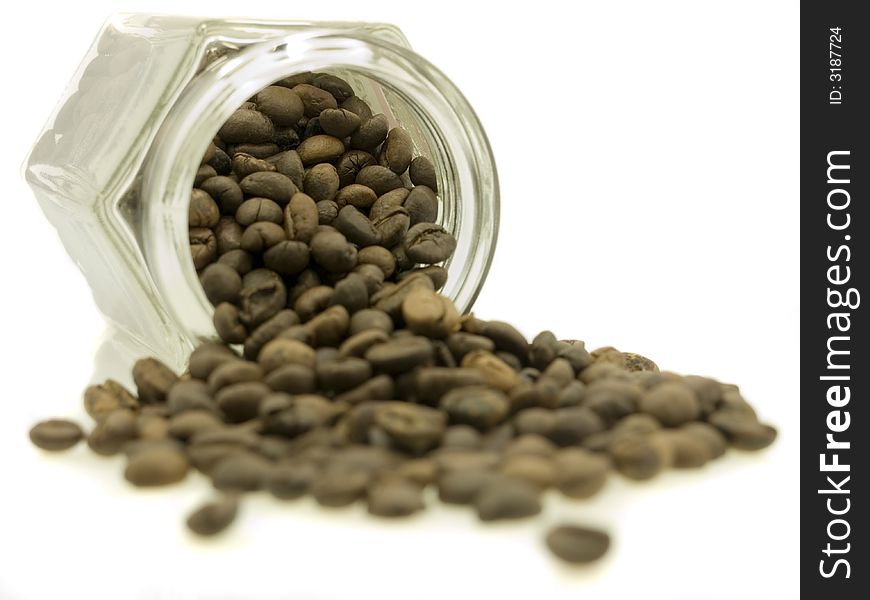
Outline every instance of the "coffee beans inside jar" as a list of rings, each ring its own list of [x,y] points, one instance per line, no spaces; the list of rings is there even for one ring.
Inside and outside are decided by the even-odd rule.
[[[343,79],[324,73],[301,73],[258,92],[226,121],[207,151],[191,192],[188,220],[192,261],[214,310],[215,340],[204,342],[191,353],[186,372],[177,374],[155,358],[142,358],[132,368],[135,391],[111,380],[86,389],[83,405],[95,422],[88,433],[72,421],[53,419],[35,425],[29,435],[34,444],[47,451],[65,451],[84,439],[97,454],[125,454],[124,478],[137,487],[170,486],[197,471],[209,479],[218,493],[187,515],[188,529],[200,536],[218,535],[232,524],[245,493],[264,490],[283,502],[307,495],[331,509],[363,501],[375,518],[403,518],[425,510],[430,487],[442,502],[469,506],[482,522],[527,519],[543,511],[548,489],[578,501],[598,494],[612,476],[649,481],[669,469],[697,469],[724,455],[729,446],[742,451],[759,450],[773,443],[777,430],[761,422],[736,385],[661,370],[649,358],[608,347],[589,352],[583,342],[544,331],[529,340],[510,323],[460,314],[451,301],[440,293],[457,240],[437,222],[439,207],[437,166],[419,153],[406,130],[371,109]],[[545,544],[566,563],[580,564],[598,560],[610,546],[609,534],[583,525],[562,524],[546,535]]]

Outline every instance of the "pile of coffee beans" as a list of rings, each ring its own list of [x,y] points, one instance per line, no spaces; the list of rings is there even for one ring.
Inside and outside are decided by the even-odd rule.
[[[425,509],[427,487],[435,489],[441,502],[468,506],[484,522],[526,518],[540,513],[547,489],[578,500],[595,496],[614,473],[633,480],[650,480],[668,469],[698,469],[733,448],[756,451],[774,442],[776,429],[762,423],[736,386],[709,378],[662,371],[648,358],[608,347],[589,352],[581,340],[561,339],[548,330],[529,340],[509,323],[459,314],[451,300],[439,293],[456,240],[438,224],[435,170],[426,158],[415,157],[409,135],[372,113],[341,78],[308,72],[264,89],[230,118],[207,153],[190,200],[190,236],[193,259],[214,312],[218,340],[204,342],[192,352],[186,372],[178,374],[155,358],[140,359],[133,369],[136,394],[112,380],[87,388],[83,405],[95,423],[86,434],[75,422],[54,419],[37,424],[29,434],[34,444],[48,451],[67,450],[83,439],[99,455],[126,455],[125,478],[136,487],[164,486],[184,480],[193,469],[208,477],[218,493],[186,519],[191,532],[214,536],[235,521],[242,495],[263,490],[284,501],[308,495],[324,507],[339,507],[363,501],[372,515],[385,518],[407,517]],[[565,523],[552,529],[544,541],[553,553],[568,563],[589,563],[605,555],[611,540],[606,532]]]
[[[417,156],[409,134],[402,127],[392,127],[384,114],[375,114],[346,81],[325,73],[304,73],[279,81],[256,94],[230,117],[207,150],[193,184],[188,217],[191,252],[206,295],[215,307],[215,325],[223,340],[257,347],[256,329],[286,307],[306,318],[331,305],[342,304],[352,311],[366,307],[381,290],[418,274],[430,278],[436,290],[445,284],[447,272],[440,264],[451,256],[456,246],[456,239],[436,222],[439,206],[435,166],[427,157]]]

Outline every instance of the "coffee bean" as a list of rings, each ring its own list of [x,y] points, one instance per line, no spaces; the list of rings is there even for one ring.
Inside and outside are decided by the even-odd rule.
[[[380,237],[370,220],[354,206],[346,205],[340,210],[338,215],[333,224],[349,241],[360,247],[372,246],[379,243]]]
[[[406,131],[398,126],[389,131],[381,151],[380,158],[380,164],[388,168],[399,176],[407,170],[412,160],[413,144],[410,137]]]
[[[777,435],[776,428],[760,423],[753,417],[734,412],[719,410],[710,415],[708,422],[723,433],[733,447],[743,450],[760,450],[770,445],[775,439]]]
[[[433,338],[442,338],[459,330],[459,315],[453,303],[447,298],[424,287],[418,287],[409,291],[402,303],[402,315],[407,327],[415,333]]]
[[[411,337],[395,338],[385,343],[372,346],[365,354],[365,359],[369,361],[376,370],[389,374],[397,374],[428,363],[433,359],[433,347],[428,339],[417,336]]]
[[[232,268],[224,264],[217,263],[208,266],[202,273],[200,277],[200,281],[206,296],[212,304],[216,305],[222,302],[234,302],[237,298],[242,286],[241,276]]]
[[[363,359],[354,357],[347,357],[317,366],[316,371],[317,377],[320,388],[328,392],[336,393],[345,391],[360,385],[371,377],[372,372],[371,365]]]
[[[543,436],[535,434],[521,434],[509,442],[503,449],[503,453],[506,458],[512,456],[528,454],[551,457],[556,454],[557,448],[553,443]]]
[[[605,532],[595,529],[573,525],[561,525],[550,530],[546,537],[546,544],[553,554],[566,562],[574,564],[584,564],[593,562],[601,558],[608,550],[610,546],[610,536]]]
[[[241,248],[241,238],[243,233],[243,229],[233,217],[224,216],[220,218],[213,230],[217,246],[217,253],[221,256],[220,263],[226,262],[221,260],[225,254]]]
[[[368,329],[378,329],[387,333],[392,333],[394,327],[392,319],[382,311],[374,309],[363,309],[355,313],[351,318],[349,326],[349,333],[352,335]]]
[[[405,479],[421,487],[421,488],[435,482],[438,476],[438,469],[435,463],[431,460],[425,458],[408,460],[395,469],[395,476],[401,478]]]
[[[194,188],[191,194],[188,212],[188,221],[189,227],[202,227],[211,228],[217,225],[220,218],[220,212],[217,204],[208,193],[200,189]]]
[[[448,336],[446,340],[448,347],[457,361],[461,361],[464,356],[475,350],[480,350],[492,352],[495,347],[493,341],[486,337],[464,332],[456,332]]]
[[[304,270],[309,265],[309,247],[302,242],[285,240],[279,242],[268,249],[263,255],[263,260],[266,267],[274,271],[283,275],[294,275]]]
[[[277,274],[270,270],[261,270],[257,269],[247,274],[243,280],[243,287],[239,297],[240,320],[249,328],[255,328],[284,308],[286,304],[287,293],[283,282]],[[245,282],[250,277],[249,283]],[[251,276],[257,274],[256,278]]]
[[[164,446],[157,446],[138,452],[129,458],[124,473],[125,478],[134,485],[140,487],[148,487],[168,485],[179,482],[185,478],[189,468],[189,462],[186,456],[180,451]]]
[[[349,150],[340,157],[336,163],[336,169],[340,179],[340,184],[342,188],[350,185],[354,183],[358,174],[363,168],[377,164],[376,159],[368,152],[361,150]]]
[[[240,178],[244,178],[251,174],[264,171],[276,171],[275,165],[263,159],[241,151],[236,148],[232,158],[232,170],[235,175]]]
[[[390,209],[372,220],[372,226],[377,233],[379,244],[385,247],[391,247],[401,243],[401,242],[408,232],[410,224],[410,217],[407,211],[404,207],[399,206]]]
[[[217,256],[217,240],[212,230],[207,228],[197,227],[195,228],[190,228],[188,232],[191,250],[191,254],[195,268],[198,270],[202,269],[215,260]]]
[[[311,332],[312,342],[316,347],[329,346],[336,347],[346,335],[350,319],[347,309],[339,305],[335,305],[330,307],[309,321],[305,326]]]
[[[328,225],[332,223],[338,215],[339,209],[337,202],[333,201],[321,201],[316,204],[318,215],[318,223],[321,225]]]
[[[377,266],[383,273],[385,277],[390,277],[395,272],[395,260],[392,254],[385,248],[381,246],[369,246],[359,250],[358,255],[358,260],[359,264],[371,264]]]
[[[264,373],[269,373],[282,366],[289,364],[295,364],[313,369],[315,365],[315,351],[309,346],[299,341],[278,337],[264,345],[258,356],[258,361]]]
[[[474,369],[439,367],[422,367],[417,370],[416,375],[417,396],[420,401],[429,404],[437,404],[440,399],[452,390],[474,386],[478,387],[484,384],[484,379],[480,372]]]
[[[501,474],[509,478],[526,482],[543,489],[553,486],[557,482],[558,472],[553,461],[546,457],[530,454],[518,455],[505,460],[499,470]]]
[[[89,386],[84,393],[84,406],[87,413],[97,422],[116,410],[123,409],[137,410],[139,406],[138,399],[131,394],[127,389],[115,380],[109,379],[102,384]]]
[[[274,137],[274,126],[268,117],[258,111],[242,107],[234,112],[219,130],[218,134],[223,141],[230,144],[241,143],[257,143],[268,142]]]
[[[191,409],[177,414],[170,419],[168,433],[173,437],[185,441],[202,432],[218,429],[223,427],[223,422],[212,410]]]
[[[219,176],[225,176],[231,172],[231,162],[230,158],[225,151],[219,148],[215,148],[214,155],[208,162],[207,164],[212,167]]]
[[[318,476],[311,485],[310,493],[321,506],[332,507],[341,507],[350,505],[363,496],[371,480],[371,475],[363,471],[354,471],[343,469],[334,469]]]
[[[515,328],[511,325],[507,323],[499,321],[489,321],[483,324],[479,334],[489,338],[493,341],[497,350],[508,352],[519,358],[523,362],[528,360],[529,345],[525,337]]]
[[[248,452],[236,452],[228,455],[214,465],[210,472],[213,485],[217,489],[227,491],[255,491],[260,489],[264,486],[271,469],[271,462],[255,454]]]
[[[269,86],[257,93],[255,100],[258,110],[269,118],[275,124],[281,126],[291,126],[296,124],[302,116],[305,108],[301,99],[294,91],[285,87],[275,86]]]
[[[441,446],[445,448],[453,448],[478,449],[481,444],[481,435],[479,431],[470,425],[455,425],[448,427],[441,442]]]
[[[337,103],[335,97],[323,90],[307,83],[302,83],[291,88],[302,100],[304,107],[304,115],[310,118],[317,117],[323,110],[331,108],[337,108]]]
[[[602,456],[581,448],[564,448],[554,455],[554,462],[557,473],[555,484],[564,495],[573,498],[588,498],[599,492],[604,485],[609,471],[610,461]]]
[[[252,254],[240,248],[239,249],[231,250],[221,256],[218,262],[229,266],[243,276],[250,272],[254,266],[254,260]],[[239,244],[241,237],[242,231],[240,226],[238,232]]]
[[[413,188],[405,200],[403,204],[409,214],[411,226],[420,223],[435,222],[438,212],[438,200],[434,192],[429,188],[425,186],[418,186]]]
[[[693,420],[697,419],[700,413],[700,407],[697,398],[691,388],[681,383],[671,382],[658,385],[641,397],[639,403],[639,409],[653,416],[665,426],[674,427]],[[593,386],[589,386],[591,391]]]
[[[645,435],[634,434],[622,436],[612,442],[609,447],[609,452],[615,466],[622,474],[631,479],[640,480],[647,480],[658,474],[672,462],[671,448],[662,443]]]
[[[380,195],[370,208],[369,216],[373,221],[392,213],[398,208],[403,208],[404,203],[411,191],[404,187],[399,187]]]
[[[249,360],[256,360],[262,347],[267,343],[279,335],[283,331],[292,326],[298,324],[300,320],[297,314],[292,310],[287,309],[280,311],[256,328],[247,338],[244,342],[244,356]]]
[[[296,186],[290,178],[281,173],[264,171],[250,174],[245,177],[240,181],[239,186],[244,193],[249,196],[266,198],[274,201],[281,206],[286,205],[294,194],[298,191]]]
[[[350,271],[356,264],[357,249],[349,243],[344,235],[337,232],[321,232],[314,235],[310,245],[312,256],[319,265],[328,271],[334,273],[341,273]]]
[[[326,109],[319,114],[321,126],[326,133],[340,139],[348,137],[360,126],[361,120],[359,116],[353,112],[344,108],[337,109]]]
[[[204,504],[190,515],[187,519],[186,524],[191,531],[202,536],[213,536],[223,531],[235,520],[238,510],[238,501],[235,496],[230,495],[222,497],[216,501]]]
[[[436,446],[440,441],[446,428],[446,415],[440,411],[428,407],[411,405],[401,402],[387,402],[377,408],[374,415],[374,423],[384,430],[394,444],[398,447],[414,454],[420,454]]]
[[[360,119],[362,121],[366,120],[372,116],[372,112],[370,107],[363,100],[357,96],[350,96],[345,101],[340,104],[341,108],[349,111],[357,115]]]
[[[590,435],[603,431],[606,427],[605,423],[596,413],[585,406],[559,409],[556,412],[556,422],[548,437],[555,443],[562,446],[577,445]]]
[[[326,73],[315,73],[311,80],[311,84],[316,86],[330,93],[335,98],[338,103],[342,103],[354,95],[352,87],[344,80],[336,76]]]
[[[678,469],[700,468],[713,458],[707,444],[699,438],[681,431],[668,429],[663,429],[651,434],[651,437],[661,443],[670,447],[672,458],[671,466]]]
[[[482,470],[468,469],[450,471],[442,475],[439,480],[438,487],[439,498],[443,503],[465,505],[473,503],[482,488],[498,477],[494,472]]]
[[[285,392],[293,394],[312,393],[316,390],[316,380],[314,372],[311,368],[303,365],[295,364],[286,364],[271,371],[266,377],[264,381],[273,391]]]
[[[263,221],[253,223],[245,229],[241,239],[241,248],[249,252],[256,253],[263,252],[274,246],[285,239],[284,229],[279,225],[272,222]]]
[[[593,382],[586,387],[585,401],[583,405],[594,412],[608,424],[612,424],[624,417],[636,411],[641,400],[642,391],[635,385],[620,381],[601,380]]]
[[[252,198],[243,202],[236,212],[235,219],[239,224],[245,227],[261,221],[273,223],[280,225],[283,223],[283,209],[275,202],[266,198]]]
[[[168,391],[178,378],[176,374],[167,366],[155,358],[145,358],[137,361],[133,368],[133,378],[136,385],[139,399],[144,404],[164,403]]]
[[[236,211],[243,201],[243,193],[238,183],[229,177],[223,176],[216,176],[203,181],[200,185],[200,189],[205,192],[218,204],[221,214],[228,215],[234,215]]]
[[[276,171],[288,177],[293,183],[297,189],[303,188],[304,174],[304,166],[298,154],[295,150],[288,150],[266,158],[266,162],[272,165]]]
[[[351,137],[350,144],[351,148],[369,151],[373,150],[385,140],[387,136],[389,126],[386,117],[382,114],[377,114],[363,121]]]
[[[221,344],[206,342],[197,347],[191,354],[188,364],[188,369],[192,377],[202,380],[207,379],[211,373],[216,367],[224,362],[238,358],[227,346]],[[174,385],[181,385],[181,381]]]
[[[261,380],[263,375],[263,370],[258,364],[236,359],[237,360],[227,361],[217,366],[210,374],[207,381],[208,390],[210,394],[215,394],[227,386],[239,383],[248,382],[252,382]]]
[[[368,187],[374,191],[379,197],[390,191],[403,187],[400,177],[387,168],[379,165],[370,165],[360,169],[355,179],[355,183]]]
[[[276,498],[285,499],[294,499],[305,495],[318,475],[319,470],[313,463],[287,463],[275,465],[269,472],[267,476],[265,486]]]
[[[507,392],[511,390],[519,384],[519,378],[517,372],[498,357],[484,350],[473,350],[465,355],[462,359],[461,363],[463,367],[475,369],[479,371],[488,385],[502,391]]]
[[[499,423],[507,416],[510,406],[509,400],[501,391],[481,386],[469,386],[451,390],[442,397],[439,405],[449,416],[452,423],[471,425],[479,429],[488,429]]]
[[[691,422],[682,426],[679,430],[686,434],[694,437],[704,444],[708,452],[711,459],[715,459],[724,455],[727,450],[728,443],[724,435],[717,429],[707,423],[701,422]]]
[[[346,308],[350,314],[367,307],[369,303],[369,295],[365,280],[359,274],[351,273],[336,284],[331,300],[332,304],[340,305]]]
[[[29,436],[32,443],[43,450],[54,451],[60,451],[69,449],[76,445],[84,436],[82,429],[75,423],[71,421],[62,419],[52,419],[37,423],[30,429]]]
[[[239,423],[253,419],[258,416],[260,404],[271,391],[270,387],[259,381],[245,381],[228,385],[219,390],[215,395],[215,401],[227,421],[233,423]]]
[[[224,302],[215,307],[213,318],[213,323],[215,330],[223,341],[233,344],[243,343],[249,333],[240,319],[240,314],[238,308],[234,305],[228,302]]]
[[[341,140],[335,137],[328,135],[323,134],[311,136],[302,141],[296,150],[304,166],[314,165],[318,163],[328,163],[336,160],[345,152],[345,148]]]
[[[476,496],[474,503],[480,520],[485,521],[525,518],[538,514],[542,508],[539,497],[540,490],[535,486],[526,482],[501,477],[497,477],[483,486]]]
[[[384,517],[402,517],[411,515],[423,509],[423,502],[421,490],[419,486],[407,480],[399,478],[392,478],[375,484],[368,492],[368,512],[373,515]]]
[[[412,182],[416,186],[425,186],[437,193],[437,178],[435,168],[431,161],[427,158],[422,156],[418,156],[411,161],[409,168],[409,176]]]
[[[314,201],[333,200],[339,188],[339,178],[335,168],[331,164],[325,163],[320,163],[309,169],[305,176],[304,183],[304,190]]]

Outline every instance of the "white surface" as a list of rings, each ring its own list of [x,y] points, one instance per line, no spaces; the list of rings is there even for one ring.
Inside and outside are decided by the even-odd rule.
[[[282,504],[261,496],[248,499],[233,533],[218,543],[201,544],[184,533],[182,517],[210,492],[198,476],[175,488],[146,493],[129,489],[120,477],[121,460],[96,458],[81,447],[69,455],[47,456],[31,447],[25,434],[33,421],[56,414],[84,418],[79,395],[94,370],[93,355],[104,327],[82,278],[57,242],[20,176],[19,165],[102,21],[112,10],[174,12],[178,2],[32,2],[16,4],[0,44],[5,81],[0,159],[4,214],[0,251],[4,265],[0,312],[3,316],[0,531],[0,599],[104,599],[467,598],[628,598],[709,599],[798,598],[799,482],[798,2],[600,2],[523,3],[523,11],[488,3],[330,2],[184,3],[185,12],[295,18],[388,20],[400,25],[416,49],[453,78],[477,110],[489,134],[499,167],[503,202],[501,235],[494,266],[475,311],[482,317],[512,320],[529,336],[541,329],[646,354],[668,369],[710,375],[738,383],[763,416],[781,429],[778,443],[763,455],[729,457],[699,473],[665,475],[653,484],[633,485],[615,478],[593,502],[563,502],[553,497],[540,518],[505,526],[479,526],[471,513],[437,506],[412,521],[387,524],[363,517],[363,509],[325,511],[307,501]],[[616,540],[608,559],[591,569],[567,570],[550,557],[540,542],[547,526],[563,517],[608,527]]]

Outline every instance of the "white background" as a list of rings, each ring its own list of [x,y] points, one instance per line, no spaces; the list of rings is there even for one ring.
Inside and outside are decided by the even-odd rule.
[[[0,155],[3,222],[0,232],[3,412],[0,421],[0,599],[467,598],[660,598],[677,599],[794,598],[798,596],[799,260],[798,2],[484,2],[227,2],[48,2],[32,0],[8,9],[0,54],[3,70]],[[470,512],[437,507],[410,522],[384,524],[364,517],[363,508],[328,512],[307,501],[283,505],[263,496],[250,499],[233,532],[216,544],[193,541],[182,528],[182,516],[209,493],[206,481],[195,476],[176,488],[146,493],[129,489],[120,476],[121,460],[95,458],[82,447],[64,456],[46,456],[31,447],[25,434],[33,420],[54,415],[84,416],[79,394],[90,378],[103,326],[83,279],[65,254],[20,176],[20,164],[106,15],[121,10],[196,14],[391,21],[400,26],[416,49],[451,77],[474,105],[490,137],[500,174],[503,219],[495,262],[475,311],[482,317],[513,321],[529,336],[542,329],[651,356],[664,368],[736,381],[762,416],[781,430],[777,444],[761,455],[731,456],[697,473],[668,474],[652,484],[631,485],[614,477],[600,497],[580,504],[550,498],[541,518],[502,526],[479,526]],[[546,527],[564,517],[610,529],[615,544],[607,560],[589,569],[566,569],[548,555],[541,542]]]

